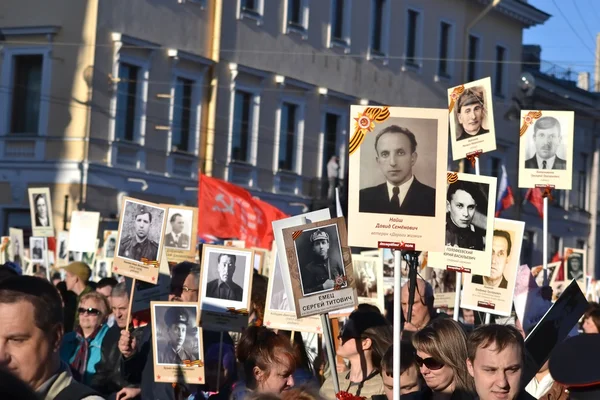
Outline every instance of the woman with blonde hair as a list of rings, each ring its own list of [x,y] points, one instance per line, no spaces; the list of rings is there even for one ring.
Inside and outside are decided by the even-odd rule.
[[[467,335],[459,323],[449,318],[437,320],[425,328],[415,333],[412,339],[416,352],[416,360],[420,368],[421,374],[428,388],[423,393],[423,399],[443,400],[471,399],[475,398],[474,383],[467,370],[466,361],[468,357],[467,346]]]

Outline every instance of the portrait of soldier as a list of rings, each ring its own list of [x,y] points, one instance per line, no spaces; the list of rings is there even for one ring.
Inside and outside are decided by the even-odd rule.
[[[166,333],[167,341],[159,341],[158,346],[158,362],[164,364],[183,364],[184,359],[194,361],[198,359],[198,355],[194,356],[193,351],[185,347],[185,343],[191,319],[185,308],[181,307],[171,307],[165,312],[164,319],[164,326]]]
[[[449,185],[447,192],[447,197],[446,206],[447,210],[446,227],[446,246],[485,251],[485,231],[475,226],[472,222],[476,211],[478,207],[483,208],[484,198],[477,184],[469,181],[458,181]]]
[[[472,275],[472,283],[477,284],[481,284],[492,287],[502,289],[508,289],[508,282],[505,276],[505,270],[510,261],[512,246],[511,236],[508,232],[501,230],[494,230],[492,245],[492,260],[490,276],[488,277],[477,275]]]
[[[153,260],[157,260],[158,252],[158,245],[155,241],[151,240],[148,236],[153,220],[152,214],[146,206],[137,204],[132,215],[134,221],[133,226],[133,232],[130,232],[126,237],[122,239],[119,246],[118,256],[131,259],[138,261],[142,261],[142,259]]]
[[[208,297],[236,301],[242,301],[243,297],[243,288],[234,282],[233,278],[236,268],[236,255],[230,254],[219,254],[217,258],[217,269],[218,277],[207,284],[206,295]]]
[[[525,168],[530,169],[539,169],[562,170],[566,170],[566,161],[558,157],[556,153],[562,142],[561,127],[560,122],[555,117],[547,116],[539,119],[534,123],[533,137],[535,149],[535,155],[525,161]]]
[[[573,280],[582,281],[584,278],[583,264],[582,260],[583,258],[581,254],[575,253],[571,254],[567,260],[567,264],[568,278],[569,280]]]
[[[116,239],[114,236],[110,236],[107,241],[105,245],[105,257],[108,258],[114,258],[115,249],[116,245]]]
[[[310,239],[312,254],[312,261],[305,265],[300,265],[300,270],[304,295],[327,290],[334,289],[336,278],[346,275],[341,262],[334,258],[330,257],[330,238],[328,233],[321,229],[317,229],[310,234]]]
[[[486,112],[483,87],[472,87],[467,89],[461,94],[457,100],[455,111],[458,123],[456,127],[457,141],[489,133],[489,130],[484,129],[482,125]]]

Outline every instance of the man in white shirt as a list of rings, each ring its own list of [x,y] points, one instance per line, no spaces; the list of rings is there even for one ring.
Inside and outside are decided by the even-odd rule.
[[[177,248],[184,249],[188,249],[190,244],[190,240],[189,236],[182,232],[185,227],[185,223],[184,219],[181,214],[175,213],[170,217],[171,232],[165,235],[165,247]]]
[[[529,159],[525,161],[525,168],[530,169],[566,170],[566,161],[560,158],[555,154],[562,141],[560,122],[556,118],[548,116],[549,117],[543,117],[537,120],[534,126],[534,132],[533,137],[536,149],[535,155]]]

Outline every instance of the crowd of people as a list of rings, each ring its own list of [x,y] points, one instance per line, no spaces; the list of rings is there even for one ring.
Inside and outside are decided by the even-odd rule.
[[[91,283],[89,266],[81,262],[74,262],[65,267],[65,280],[55,273],[50,281],[36,276],[24,276],[17,265],[8,263],[0,267],[0,399],[86,400],[109,399],[212,399],[216,400],[287,399],[336,399],[333,369],[337,372],[340,391],[367,399],[393,399],[393,376],[399,372],[401,398],[414,399],[578,399],[599,398],[598,386],[600,374],[593,364],[600,351],[600,307],[593,303],[581,322],[582,333],[558,346],[530,382],[522,382],[528,365],[524,343],[526,333],[517,319],[516,325],[480,324],[465,317],[459,322],[433,308],[434,291],[428,282],[419,279],[416,286],[411,322],[402,322],[400,372],[393,369],[393,303],[388,302],[384,314],[375,306],[362,304],[345,319],[337,342],[336,355],[344,361],[329,366],[322,347],[316,357],[310,357],[300,332],[273,330],[263,326],[267,277],[254,273],[249,326],[241,333],[202,332],[205,383],[200,385],[155,382],[151,325],[147,319],[133,317],[127,327],[130,295],[125,281],[107,278]],[[199,264],[185,262],[176,265],[172,271],[169,302],[198,302],[200,270]],[[402,316],[408,315],[409,287],[402,287]]]

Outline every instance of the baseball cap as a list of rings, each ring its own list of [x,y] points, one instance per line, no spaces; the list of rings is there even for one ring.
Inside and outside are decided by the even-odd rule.
[[[91,271],[89,266],[85,263],[78,261],[76,261],[69,264],[68,266],[64,267],[64,270],[80,278],[83,282],[87,282],[91,275]]]

